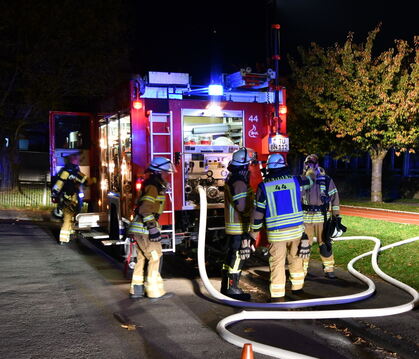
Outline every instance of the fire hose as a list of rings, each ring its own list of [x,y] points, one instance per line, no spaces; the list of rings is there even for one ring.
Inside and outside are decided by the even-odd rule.
[[[205,288],[213,298],[222,303],[237,307],[248,308],[273,308],[284,309],[348,303],[363,300],[371,296],[375,290],[375,285],[373,281],[355,269],[354,264],[360,259],[371,255],[371,264],[377,275],[389,283],[411,295],[413,299],[408,303],[391,307],[367,309],[351,309],[312,311],[242,311],[222,319],[217,325],[217,331],[222,338],[228,342],[242,348],[245,343],[251,343],[255,352],[283,359],[307,359],[313,357],[286,350],[263,344],[243,338],[228,331],[226,327],[242,320],[319,319],[379,317],[403,313],[412,310],[419,301],[419,294],[415,289],[393,278],[385,273],[379,268],[377,258],[379,252],[419,240],[419,236],[394,243],[381,248],[381,242],[378,238],[367,236],[340,237],[335,241],[364,240],[369,240],[375,243],[373,250],[362,254],[352,259],[347,266],[349,272],[367,285],[368,289],[360,293],[344,296],[295,301],[282,303],[258,303],[235,300],[222,294],[213,287],[207,275],[205,264],[205,246],[207,211],[206,193],[202,186],[197,186],[200,198],[200,217],[198,241],[198,262],[199,272]]]

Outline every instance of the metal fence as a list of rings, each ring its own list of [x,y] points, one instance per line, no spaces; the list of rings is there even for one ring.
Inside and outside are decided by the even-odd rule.
[[[12,190],[4,191],[0,191],[0,206],[9,207],[32,207],[49,206],[53,206],[50,199],[50,188],[49,183],[43,182],[21,181],[19,186]]]

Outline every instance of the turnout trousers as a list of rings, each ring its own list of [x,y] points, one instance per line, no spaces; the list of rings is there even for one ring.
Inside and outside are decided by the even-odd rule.
[[[323,264],[324,272],[334,272],[334,262],[335,264],[334,257],[332,251],[328,252],[324,243],[323,242],[323,233],[324,223],[322,222],[320,223],[304,223],[305,228],[305,232],[308,236],[310,245],[312,245],[315,237],[316,237],[320,252],[320,256]],[[309,257],[304,260],[304,271],[305,275],[307,274],[309,262]]]
[[[74,234],[74,228],[73,230],[74,222],[74,218],[77,213],[73,207],[65,205],[63,208],[63,221],[60,232],[59,239],[60,242],[68,243],[70,241],[70,237],[73,232]]]
[[[229,275],[230,274],[240,274],[243,266],[244,261],[240,257],[239,251],[241,247],[242,235],[227,235],[228,245],[228,250],[226,258],[222,269],[227,271]]]
[[[297,238],[289,241],[275,241],[270,243],[269,249],[270,259],[269,257],[270,273],[270,290],[271,298],[285,297],[285,286],[286,282],[285,263],[286,259],[287,259],[290,276],[291,286],[291,290],[298,290],[303,288],[304,283],[303,260],[298,255],[299,246],[301,238]]]
[[[157,298],[163,296],[166,292],[164,291],[163,280],[160,273],[160,262],[162,254],[162,247],[160,242],[152,242],[148,239],[148,235],[135,234],[134,238],[136,242],[137,250],[137,262],[134,269],[130,290],[130,294],[134,294],[134,285],[144,285],[146,295],[150,298]],[[144,275],[144,271],[146,260],[148,263],[146,278]]]

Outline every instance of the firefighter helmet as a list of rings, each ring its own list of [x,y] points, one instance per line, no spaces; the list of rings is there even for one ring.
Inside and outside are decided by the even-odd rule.
[[[172,163],[168,158],[162,157],[154,157],[151,162],[149,166],[149,169],[155,172],[163,172],[161,171],[172,173],[174,172],[174,167]]]
[[[305,165],[311,164],[318,165],[319,163],[319,159],[317,155],[315,154],[311,154],[307,156],[304,162]]]
[[[268,157],[267,164],[267,168],[270,169],[277,169],[282,168],[287,166],[284,156],[278,153],[274,153],[276,154],[272,154]]]
[[[347,229],[347,227],[342,224],[341,221],[341,217],[339,216],[331,216],[327,221],[325,227],[325,236],[332,239],[340,237]]]
[[[252,149],[248,149],[248,148],[243,147],[238,150],[234,152],[232,156],[232,161],[229,163],[234,166],[243,166],[248,165],[251,160],[252,160],[254,155],[254,151]]]

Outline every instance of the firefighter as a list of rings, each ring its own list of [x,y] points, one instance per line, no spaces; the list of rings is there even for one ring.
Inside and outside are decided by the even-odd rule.
[[[285,286],[286,282],[285,263],[287,258],[293,294],[300,295],[304,294],[302,289],[304,284],[303,258],[309,254],[310,250],[307,236],[304,236],[303,215],[301,200],[301,191],[310,188],[314,182],[314,172],[308,173],[304,176],[292,176],[284,158],[281,154],[273,154],[268,157],[267,166],[267,173],[263,181],[259,184],[256,195],[255,207],[253,213],[251,227],[251,234],[254,239],[258,232],[265,226],[269,243],[270,285],[271,302],[283,302],[285,297]]]
[[[95,179],[89,180],[87,176],[81,172],[79,167],[81,154],[80,152],[75,152],[65,155],[65,166],[61,169],[57,175],[57,179],[52,188],[51,198],[52,202],[57,204],[57,208],[53,212],[61,215],[62,212],[63,223],[60,231],[59,240],[59,244],[62,245],[70,241],[70,237],[73,232],[74,220],[75,216],[80,212],[83,202],[83,198],[82,185],[87,185],[95,181]]]
[[[166,190],[168,185],[165,179],[168,173],[172,173],[174,169],[173,165],[169,159],[162,157],[155,157],[151,162],[146,172],[147,177],[142,185],[136,205],[134,221],[132,221],[128,231],[137,245],[137,262],[134,269],[130,290],[130,297],[133,299],[138,299],[146,296],[150,298],[158,299],[167,298],[173,295],[172,293],[166,293],[164,289],[163,282],[160,272],[160,263],[162,254],[161,235],[160,228],[158,220],[165,207]],[[144,268],[147,260],[148,264],[146,277],[144,277]]]
[[[225,231],[227,236],[228,246],[228,250],[226,258],[222,268],[222,272],[221,293],[230,297],[241,300],[250,300],[250,295],[244,292],[239,286],[239,282],[244,261],[250,257],[253,239],[249,236],[250,224],[250,218],[253,206],[254,196],[253,190],[249,184],[249,164],[252,159],[253,150],[247,149],[243,147],[233,153],[231,161],[228,166],[229,174],[226,179],[224,196],[225,200]]]
[[[320,256],[323,264],[324,272],[326,277],[332,279],[336,278],[334,271],[334,258],[331,243],[329,238],[324,238],[324,226],[331,210],[332,216],[337,217],[340,224],[340,218],[339,214],[340,208],[338,191],[332,179],[326,175],[325,170],[319,166],[319,159],[317,155],[313,154],[306,157],[304,164],[304,174],[308,171],[315,171],[316,177],[314,186],[310,190],[305,190],[302,197],[303,203],[305,231],[308,236],[310,247],[316,237],[319,246]],[[309,262],[309,257],[304,260],[304,273],[307,274]]]

